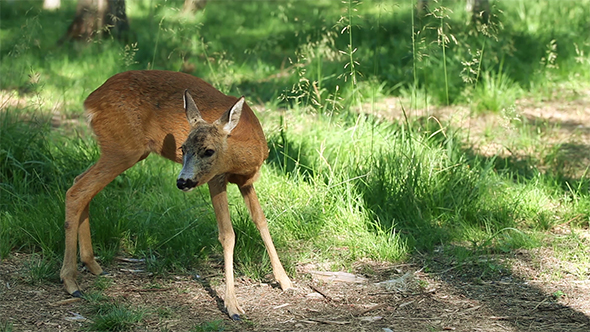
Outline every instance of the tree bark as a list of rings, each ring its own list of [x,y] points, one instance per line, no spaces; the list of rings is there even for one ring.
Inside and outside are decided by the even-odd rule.
[[[471,19],[472,23],[484,23],[484,24],[489,22],[490,8],[489,0],[467,0],[466,8],[467,12],[471,12]]]
[[[125,0],[108,0],[107,3],[108,3],[107,10],[104,21],[108,32],[116,39],[126,41],[130,28],[126,14]]]
[[[48,10],[56,10],[60,8],[61,4],[61,0],[44,0],[43,5],[43,9]]]
[[[207,2],[207,0],[185,0],[183,10],[185,12],[195,12],[204,8]]]
[[[125,0],[78,0],[76,14],[65,34],[58,43],[61,44],[65,41],[90,41],[96,36],[100,36],[111,35],[118,40],[126,38],[127,32],[130,30],[125,10]]]
[[[428,0],[418,0],[416,5],[417,11],[419,17],[423,17],[427,14],[428,10]]]

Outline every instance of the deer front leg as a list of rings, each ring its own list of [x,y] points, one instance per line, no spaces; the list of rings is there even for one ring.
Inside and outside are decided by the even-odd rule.
[[[218,176],[208,183],[212,202],[217,220],[219,235],[219,240],[222,244],[224,255],[224,265],[225,271],[226,287],[224,303],[230,317],[234,320],[240,320],[239,315],[245,313],[239,305],[235,294],[234,285],[233,262],[233,254],[235,243],[235,234],[230,220],[229,209],[226,190],[227,182],[224,176]]]
[[[268,228],[267,222],[254,189],[253,185],[248,185],[239,188],[253,220],[261,235],[271,262],[275,279],[280,285],[283,290],[286,290],[293,287],[291,282],[284,269],[281,263],[277,253]]]

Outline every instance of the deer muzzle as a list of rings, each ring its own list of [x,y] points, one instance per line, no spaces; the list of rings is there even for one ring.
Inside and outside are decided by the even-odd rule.
[[[178,189],[185,191],[189,191],[195,188],[198,184],[198,183],[190,179],[178,178],[177,181],[177,185]]]

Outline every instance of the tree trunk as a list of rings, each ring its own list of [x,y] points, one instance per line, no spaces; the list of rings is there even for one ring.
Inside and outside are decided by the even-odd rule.
[[[207,0],[185,0],[183,10],[185,12],[195,12],[204,8],[207,2]]]
[[[428,10],[428,0],[418,0],[417,3],[416,7],[417,9],[418,17],[423,17],[427,14]]]
[[[126,41],[130,28],[126,14],[125,0],[108,0],[107,3],[108,3],[106,15],[104,19],[106,29],[115,39],[122,40]]]
[[[467,0],[466,8],[467,12],[471,12],[471,19],[472,23],[484,23],[484,24],[489,22],[490,8],[489,0]]]
[[[78,0],[76,14],[65,35],[60,39],[59,44],[65,41],[90,41],[96,36],[111,35],[117,39],[125,39],[126,33],[130,30],[125,10],[125,0]]]
[[[60,8],[61,4],[61,0],[44,0],[43,5],[43,9],[48,10],[55,10]]]

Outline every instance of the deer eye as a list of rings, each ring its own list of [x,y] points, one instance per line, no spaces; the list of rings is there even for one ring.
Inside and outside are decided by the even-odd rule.
[[[207,157],[211,157],[215,152],[215,151],[211,149],[207,149],[206,151],[205,149],[204,156]]]

